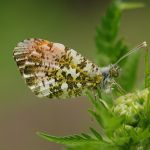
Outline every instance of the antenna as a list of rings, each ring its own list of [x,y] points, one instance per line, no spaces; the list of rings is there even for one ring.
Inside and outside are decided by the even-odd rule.
[[[121,57],[114,65],[116,65],[122,61],[123,59],[127,57],[131,54],[137,51],[142,48],[147,47],[147,42],[144,42],[138,45],[138,46],[134,48],[130,51]]]

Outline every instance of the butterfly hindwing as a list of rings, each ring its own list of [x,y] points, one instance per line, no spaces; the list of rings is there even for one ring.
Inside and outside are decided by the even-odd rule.
[[[99,68],[94,64],[72,49],[67,48],[63,44],[55,43],[40,39],[29,39],[22,42],[18,43],[14,50],[14,58],[17,64],[22,75],[30,89],[39,97],[45,97],[53,98],[58,97],[63,98],[79,96],[82,94],[85,89],[90,88],[95,88],[101,83],[103,76],[102,76]]]

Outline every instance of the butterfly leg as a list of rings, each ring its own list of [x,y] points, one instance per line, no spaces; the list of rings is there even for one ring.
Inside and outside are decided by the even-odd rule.
[[[113,81],[113,85],[115,85],[116,86],[118,91],[122,94],[126,94],[127,92],[122,88],[120,84],[118,84],[114,79]]]

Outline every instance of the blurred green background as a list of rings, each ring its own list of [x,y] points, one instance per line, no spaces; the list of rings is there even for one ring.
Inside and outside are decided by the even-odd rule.
[[[94,61],[94,54],[96,50],[95,43],[94,44],[95,29],[110,2],[111,1],[93,0],[45,0],[41,1],[37,0],[12,0],[14,1],[6,0],[1,0],[0,7],[0,42],[1,40],[0,49],[0,69],[1,67],[0,76],[0,144],[0,149],[3,150],[42,150],[59,150],[63,148],[56,144],[43,140],[36,135],[36,131],[45,131],[48,133],[55,135],[65,135],[74,134],[87,131],[89,126],[93,123],[86,110],[90,107],[90,102],[84,97],[76,98],[68,101],[52,100],[46,98],[40,99],[34,96],[24,83],[20,75],[12,56],[13,49],[20,40],[32,37],[41,38],[62,43],[77,50],[88,58]],[[146,0],[146,7],[141,9],[124,11],[122,21],[120,35],[124,37],[125,41],[132,47],[143,41],[149,42],[150,28],[150,2]],[[143,73],[144,67],[143,59],[139,62],[141,66],[138,77],[139,81]]]

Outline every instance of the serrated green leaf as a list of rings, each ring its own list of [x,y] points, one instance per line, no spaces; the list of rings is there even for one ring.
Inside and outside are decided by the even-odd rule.
[[[96,38],[95,38],[97,49],[98,50],[97,53],[96,58],[97,56],[97,64],[98,62],[101,66],[104,65],[108,65],[108,64],[116,62],[119,58],[121,56],[126,52],[127,52],[127,49],[121,39],[118,39],[118,34],[120,25],[120,21],[122,13],[122,11],[120,8],[120,4],[123,2],[114,1],[113,2],[108,9],[105,16],[102,18],[101,25],[99,25],[99,26],[96,31],[97,31]]]
[[[90,143],[94,144],[99,143],[99,144],[103,142],[99,140],[91,137],[90,138],[86,138],[80,135],[74,135],[61,137],[49,135],[45,133],[41,132],[36,133],[41,137],[51,142],[60,143],[58,144],[73,145],[77,145]]]
[[[80,134],[85,138],[87,139],[91,139],[93,138],[89,135],[84,133]]]
[[[89,111],[96,120],[101,127],[102,123],[102,120],[99,114],[98,114],[94,111],[93,110],[89,110]]]
[[[67,150],[121,150],[117,148],[113,145],[109,145],[104,143],[105,144],[88,144],[73,146],[69,146],[68,145]]]
[[[98,140],[102,140],[102,137],[101,136],[94,128],[90,127],[90,129],[93,134]]]
[[[118,35],[120,24],[122,13],[124,9],[131,9],[140,8],[144,6],[144,4],[142,3],[125,2],[118,0],[114,0],[112,4],[107,11],[105,16],[102,18],[101,25],[99,25],[99,26],[96,31],[97,31],[96,38],[95,38],[97,49],[97,54],[96,56],[97,62],[100,66],[107,65],[115,63],[118,59],[126,53],[128,52],[128,48],[122,39],[118,38]],[[136,75],[138,67],[138,57],[134,56],[132,56],[132,59],[126,59],[120,63],[121,67],[123,71],[123,76],[120,77],[119,81],[123,88],[124,89],[128,91],[132,89],[135,84],[136,80]]]

